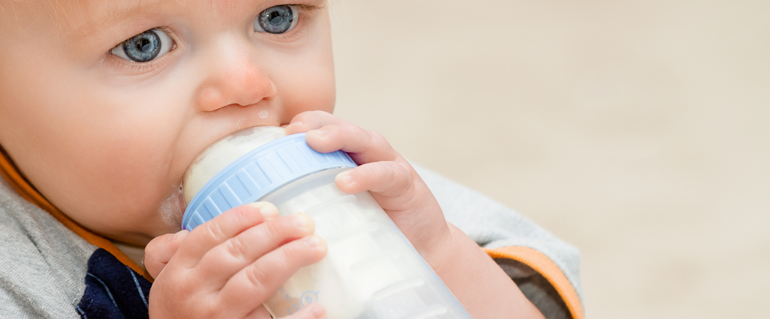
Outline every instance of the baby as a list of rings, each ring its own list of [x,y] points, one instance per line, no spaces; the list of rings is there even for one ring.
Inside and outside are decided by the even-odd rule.
[[[431,177],[442,206],[414,168],[381,136],[334,117],[335,88],[327,2],[323,0],[151,0],[137,1],[85,0],[0,0],[0,139],[3,177],[8,183],[0,182],[0,317],[40,317],[271,318],[262,304],[292,273],[325,257],[326,242],[313,234],[313,221],[303,214],[278,217],[275,206],[258,202],[231,210],[191,232],[181,230],[180,179],[194,157],[214,141],[237,130],[255,126],[284,126],[288,134],[307,132],[307,143],[319,152],[346,150],[360,166],[336,177],[338,187],[349,194],[369,191],[474,318],[532,318],[583,317],[576,274],[577,252],[519,215],[439,177]],[[323,318],[326,310],[313,303],[288,318]]]

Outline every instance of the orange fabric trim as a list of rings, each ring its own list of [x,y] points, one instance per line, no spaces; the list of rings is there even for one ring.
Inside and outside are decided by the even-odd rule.
[[[518,261],[527,265],[542,275],[547,280],[551,283],[557,292],[563,299],[573,319],[584,319],[584,311],[577,292],[557,265],[542,253],[532,248],[519,246],[511,246],[509,247],[503,247],[495,249],[483,249],[491,258],[505,258]]]
[[[79,225],[61,212],[39,193],[21,174],[10,158],[1,147],[0,149],[0,174],[12,187],[21,197],[37,206],[50,214],[58,221],[82,238],[88,242],[100,248],[107,250],[121,262],[143,276],[145,278],[151,281],[153,280],[146,270],[135,263],[131,260],[111,242],[107,239],[88,230]]]

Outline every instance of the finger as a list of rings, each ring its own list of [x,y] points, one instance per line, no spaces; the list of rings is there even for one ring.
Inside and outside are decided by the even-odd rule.
[[[190,232],[186,230],[182,230],[173,234],[168,234],[157,237],[150,241],[145,248],[145,256],[143,260],[144,267],[153,278],[156,278],[177,251],[179,247]]]
[[[359,193],[367,190],[382,197],[391,198],[407,198],[414,194],[415,178],[419,178],[408,163],[404,162],[385,161],[365,164],[353,169],[338,174],[335,178],[335,182],[338,188],[346,193],[353,194]]]
[[[179,249],[179,253],[182,259],[179,261],[188,268],[192,268],[196,265],[206,252],[236,235],[252,227],[262,223],[268,219],[276,218],[278,214],[277,208],[273,204],[262,202],[257,202],[243,205],[231,209],[198,227],[193,230]]]
[[[309,146],[319,152],[326,153],[338,150],[342,150],[348,153],[356,163],[361,164],[382,161],[392,161],[401,157],[383,136],[377,133],[365,130],[352,124],[346,122],[337,124],[324,126],[320,128],[309,131],[306,136],[306,140]]]
[[[283,283],[299,269],[319,261],[325,256],[327,249],[325,241],[315,234],[304,238],[290,242],[268,253],[233,276],[222,289],[217,298],[222,302],[226,302],[239,306],[230,308],[231,312],[228,317],[241,317],[258,307],[261,302],[268,299]]]
[[[286,133],[290,135],[307,131],[306,142],[316,151],[326,153],[338,150],[342,150],[350,154],[354,161],[359,164],[380,161],[393,160],[400,157],[387,140],[378,133],[367,131],[348,122],[338,118],[331,114],[321,111],[312,111],[302,113],[294,117],[291,123],[286,128]]]
[[[405,235],[413,242],[430,242],[433,240],[424,240],[420,238],[431,238],[435,234],[444,230],[442,227],[436,228],[435,225],[447,224],[443,219],[443,213],[428,187],[406,161],[398,162],[378,162],[366,164],[339,174],[335,177],[335,182],[338,188],[349,194],[356,194],[368,190],[377,202],[388,214]],[[422,207],[419,218],[415,220],[413,212],[415,207]]]
[[[344,121],[327,112],[321,111],[308,111],[296,115],[285,129],[286,134],[289,135],[306,132],[310,130],[316,129],[326,125],[338,124]]]
[[[306,214],[298,213],[293,215],[283,217],[265,222],[249,229],[231,238],[207,252],[197,265],[196,270],[200,276],[208,276],[210,284],[222,287],[235,274],[255,261],[260,257],[275,249],[284,243],[313,234],[315,226],[313,220]]]

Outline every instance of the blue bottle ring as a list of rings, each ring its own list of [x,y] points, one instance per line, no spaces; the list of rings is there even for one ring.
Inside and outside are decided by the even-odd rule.
[[[227,166],[206,183],[200,191],[195,195],[185,211],[182,222],[182,229],[191,230],[198,226],[230,209],[247,203],[254,202],[284,185],[307,175],[325,170],[339,168],[353,168],[358,166],[344,151],[336,151],[328,153],[321,153],[314,150],[305,142],[305,133],[288,136],[272,141],[255,149],[239,158]]]

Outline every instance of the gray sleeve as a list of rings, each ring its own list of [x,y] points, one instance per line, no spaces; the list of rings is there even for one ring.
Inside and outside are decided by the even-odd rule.
[[[579,253],[576,248],[564,242],[530,220],[513,210],[481,194],[422,167],[413,165],[438,200],[447,220],[459,228],[483,248],[497,248],[511,246],[520,246],[532,248],[542,253],[554,262],[565,275],[582,300],[579,278]],[[543,313],[549,319],[571,317],[564,302],[544,277],[520,262],[506,259],[496,259],[498,263],[517,284],[522,291]]]

